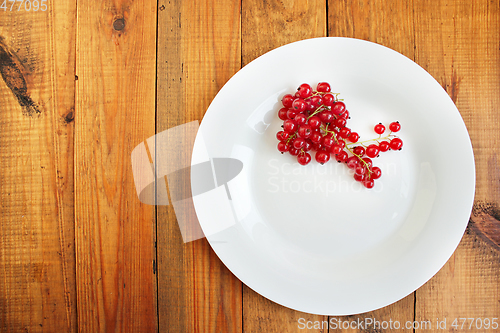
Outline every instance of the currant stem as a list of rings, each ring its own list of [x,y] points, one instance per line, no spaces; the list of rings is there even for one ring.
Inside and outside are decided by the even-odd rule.
[[[383,140],[395,137],[397,136],[393,135],[392,134],[392,130],[387,136],[383,137],[379,136],[379,138],[367,140],[354,142],[355,143],[350,143],[346,144],[346,146],[359,145],[365,146],[365,143],[370,142],[374,142],[380,143],[381,140]]]
[[[361,161],[364,165],[364,166],[368,172],[368,176],[371,176],[372,171],[371,170],[367,162],[360,157],[362,156],[358,156],[360,155],[354,153],[350,148],[346,146],[345,148],[347,148],[353,155],[357,157],[359,161]]]
[[[307,117],[307,120],[318,113],[325,110],[331,110],[327,107],[326,109],[323,109],[323,105],[322,105],[318,107],[312,114]]]
[[[298,134],[298,130],[296,131],[291,135],[289,137],[286,142],[287,146],[291,140],[295,138]]]
[[[321,127],[319,128],[325,132],[326,133],[322,136],[325,136],[329,134],[332,134],[332,139],[333,137],[336,143],[337,145],[338,143],[338,141],[334,131],[331,131],[326,128]]]
[[[340,95],[340,93],[326,92],[320,92],[316,91],[316,92],[309,96],[303,99],[305,100],[309,99],[315,96],[321,95],[330,94],[334,95],[335,99],[335,101],[337,101],[341,100],[336,97],[339,95]]]

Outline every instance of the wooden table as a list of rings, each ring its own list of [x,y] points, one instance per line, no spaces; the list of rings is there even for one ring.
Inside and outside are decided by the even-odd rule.
[[[299,329],[299,318],[313,326],[315,321],[361,320],[370,317],[382,322],[430,322],[433,326],[425,332],[452,331],[454,318],[500,318],[500,41],[500,2],[487,0],[331,0],[327,1],[271,0],[141,1],[39,0],[11,3],[0,9],[0,217],[0,327],[2,332],[336,332],[342,329]],[[294,311],[271,302],[252,291],[230,273],[203,239],[183,244],[172,207],[143,205],[135,192],[130,159],[132,148],[156,133],[202,117],[213,97],[233,74],[256,57],[286,43],[317,36],[345,36],[369,40],[395,49],[421,65],[442,84],[457,106],[468,128],[474,149],[477,174],[476,199],[469,226],[455,254],[436,276],[415,292],[395,304],[370,313],[346,317],[322,317]],[[437,320],[447,319],[447,329],[437,329]],[[392,331],[367,327],[366,332]],[[462,329],[468,331],[469,321]]]

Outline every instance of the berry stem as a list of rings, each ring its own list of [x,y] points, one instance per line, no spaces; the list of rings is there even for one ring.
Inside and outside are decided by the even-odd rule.
[[[396,137],[394,134],[393,136],[391,131],[387,136],[383,137],[379,136],[379,138],[372,139],[368,140],[353,142],[355,143],[350,143],[346,144],[346,146],[359,145],[366,147],[365,143],[374,142],[380,143],[380,141],[391,138]]]
[[[289,137],[286,142],[287,146],[290,142],[290,141],[296,137],[298,133],[298,130],[296,131],[291,135]]]
[[[320,106],[312,113],[307,117],[307,120],[313,116],[317,114],[322,111],[327,110],[331,110],[328,107],[325,109],[322,104],[322,106]]]
[[[346,144],[346,147],[345,147],[348,151],[352,153],[352,155],[356,156],[360,162],[362,162],[364,166],[368,172],[368,174],[370,177],[372,172],[367,162],[360,157],[362,156],[358,156],[360,155],[354,153],[352,149],[350,149]]]

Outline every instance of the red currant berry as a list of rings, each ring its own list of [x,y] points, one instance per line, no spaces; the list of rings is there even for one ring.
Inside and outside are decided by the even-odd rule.
[[[340,136],[345,139],[346,138],[348,138],[351,133],[351,130],[347,127],[345,127],[341,129],[339,133]]]
[[[305,100],[306,105],[306,109],[307,111],[311,111],[315,110],[315,106],[312,103],[310,99],[306,99],[308,100]]]
[[[334,124],[334,119],[327,127],[328,130],[334,132],[336,134],[338,134],[338,131],[335,125]]]
[[[370,158],[366,157],[362,158],[362,159],[365,165],[369,168],[371,168],[373,164],[372,160]]]
[[[297,157],[297,160],[299,164],[303,165],[307,165],[311,160],[311,155],[308,153],[304,152],[300,152]]]
[[[334,104],[335,100],[334,96],[332,94],[328,93],[323,95],[323,104],[326,106],[332,106]]]
[[[331,148],[335,143],[335,141],[332,137],[326,136],[324,136],[321,142],[323,146],[327,148]]]
[[[278,113],[278,115],[279,119],[284,120],[288,119],[287,114],[288,109],[286,108],[281,108]]]
[[[317,86],[317,91],[320,92],[329,92],[331,91],[331,87],[329,83],[325,82],[320,82]]]
[[[290,133],[294,133],[297,129],[298,126],[294,120],[288,119],[284,121],[283,126],[283,130],[286,132]]]
[[[344,112],[340,114],[341,117],[347,120],[348,118],[349,120],[349,116],[350,114],[348,110],[345,110]]]
[[[393,138],[390,142],[390,149],[393,150],[399,150],[401,149],[403,145],[403,141],[401,139],[396,137],[397,138]]]
[[[324,111],[320,113],[318,115],[321,121],[325,123],[330,123],[334,120],[334,116],[332,112],[328,111]]]
[[[317,131],[315,131],[311,134],[310,139],[311,141],[316,144],[321,142],[322,138],[322,135]]]
[[[359,139],[359,134],[356,132],[351,132],[351,133],[348,138],[349,141],[353,143],[357,142]]]
[[[389,150],[390,146],[389,148],[389,142],[385,141],[383,141],[379,143],[379,149],[381,152],[385,152]]]
[[[276,136],[279,141],[286,141],[289,137],[289,133],[284,131],[281,131],[277,132]]]
[[[302,98],[304,99],[312,95],[312,89],[310,85],[306,83],[304,83],[300,85],[297,91],[298,91],[300,98]]]
[[[307,118],[304,114],[300,113],[294,117],[294,119],[299,126],[306,124],[307,120]]]
[[[308,123],[311,127],[313,129],[319,128],[320,124],[321,126],[321,121],[319,117],[317,116],[313,116],[309,118]]]
[[[305,124],[301,126],[300,126],[298,130],[298,135],[303,138],[309,138],[313,132],[310,126],[310,125]]]
[[[294,149],[300,149],[304,146],[305,142],[305,139],[300,137],[298,137],[294,139],[292,144]]]
[[[366,172],[366,168],[362,165],[358,165],[355,169],[355,174],[362,175],[364,175]]]
[[[310,151],[312,149],[313,145],[313,143],[308,139],[306,139],[305,142],[304,146],[302,148],[303,151]]]
[[[384,133],[385,131],[385,127],[382,123],[378,123],[380,124],[375,125],[374,129],[375,133],[379,134],[380,135]]]
[[[374,187],[374,181],[371,179],[366,179],[363,181],[363,185],[368,189],[370,189]]]
[[[302,98],[298,98],[294,100],[292,104],[292,108],[298,112],[304,112],[307,106],[305,102]]]
[[[345,110],[345,104],[342,102],[337,102],[333,104],[332,108],[332,112],[337,115],[338,115],[342,114]]]
[[[354,169],[359,165],[359,161],[358,157],[354,156],[350,156],[346,161],[347,165],[350,169]]]
[[[345,148],[346,143],[345,142],[344,140],[338,140],[337,143],[342,149]]]
[[[294,100],[295,100],[295,98],[294,96],[290,94],[287,94],[283,96],[282,101],[283,106],[287,108],[291,108]]]
[[[401,128],[401,127],[400,123],[396,121],[397,122],[393,122],[389,125],[389,129],[393,132],[398,132]]]
[[[284,142],[282,141],[280,141],[277,146],[279,152],[280,151],[282,153],[286,152],[290,150],[290,146]]]
[[[341,128],[345,127],[347,122],[346,119],[340,117],[338,118],[334,121],[335,126],[338,126],[336,127]]]
[[[357,181],[362,182],[364,181],[366,177],[365,174],[356,174],[355,172],[354,177],[354,179]]]
[[[339,154],[342,150],[342,149],[339,144],[335,144],[331,146],[330,152],[335,155]]]
[[[292,147],[290,147],[289,152],[292,156],[297,156],[300,152],[300,150],[298,149],[296,149]]]
[[[344,162],[348,159],[348,155],[346,151],[342,150],[341,152],[336,155],[336,158],[338,162]]]
[[[287,119],[294,119],[295,117],[298,113],[298,111],[292,108],[293,109],[288,109],[287,112]]]
[[[382,173],[381,174],[381,169],[378,167],[375,166],[371,168],[371,179],[376,179],[380,178]]]
[[[366,150],[366,155],[371,158],[377,157],[380,151],[378,146],[374,144],[372,144],[368,146]]]
[[[319,151],[323,149],[324,148],[322,144],[320,143],[322,142],[315,143],[313,142],[312,150]]]
[[[361,146],[356,146],[353,150],[353,154],[357,155],[360,158],[364,156],[365,152],[365,148]]]
[[[316,161],[321,164],[323,164],[329,161],[330,157],[330,153],[325,150],[320,150],[316,152],[315,157]]]
[[[323,103],[323,98],[322,100],[321,96],[316,95],[310,98],[311,102],[315,108],[316,108],[320,107]]]

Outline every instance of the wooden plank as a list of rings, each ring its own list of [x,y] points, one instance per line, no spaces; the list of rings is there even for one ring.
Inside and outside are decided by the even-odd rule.
[[[336,332],[408,332],[414,332],[412,325],[415,294],[413,293],[401,300],[385,307],[377,310],[364,313],[347,316],[329,317],[330,328]]]
[[[141,203],[137,196],[131,167],[131,153],[134,147],[155,134],[156,22],[156,1],[100,1],[80,0],[78,4],[78,14],[76,74],[78,78],[76,85],[75,156],[75,207],[78,314],[79,332],[151,332],[157,329],[156,300],[155,207]]]
[[[334,37],[348,37],[366,40],[380,44],[395,50],[414,60],[413,0],[409,1],[385,0],[328,0],[328,35]]]
[[[485,0],[469,2],[455,0],[427,1],[415,1],[416,38],[416,61],[441,83],[456,104],[464,120],[469,132],[474,150],[476,166],[476,195],[474,209],[469,227],[460,245],[446,265],[436,276],[417,292],[416,309],[416,318],[431,319],[439,318],[447,320],[447,331],[458,330],[452,324],[455,318],[488,318],[497,317],[500,312],[500,305],[498,297],[500,289],[500,270],[498,244],[500,185],[498,181],[500,124],[500,116],[497,111],[500,104],[500,65],[500,51],[498,47],[498,37],[500,30],[500,10],[498,2]],[[458,320],[459,331],[463,321]],[[469,328],[470,320],[463,326]]]
[[[430,321],[433,326],[429,332],[452,332],[469,330],[479,332],[495,331],[492,318],[498,318],[500,311],[499,299],[500,291],[500,254],[484,240],[468,228],[458,248],[442,269],[429,281],[417,291],[415,311],[417,322]],[[485,327],[489,321],[489,328]]]
[[[288,1],[261,1],[247,0],[242,2],[242,65],[245,65],[259,56],[277,47],[296,41],[309,38],[326,36],[326,2]],[[318,316],[292,310],[272,302],[258,294],[246,286],[243,286],[243,296],[244,332],[302,332],[300,323],[303,321],[318,322],[323,324],[324,329],[319,328],[310,330],[307,332],[327,332],[328,330],[323,322],[328,320],[328,316]]]
[[[73,185],[74,75],[76,1],[44,2],[44,7],[30,7],[18,1],[10,12],[11,2],[5,9],[0,9],[0,102],[1,106],[0,133],[0,332],[76,332],[76,297],[75,274]]]
[[[240,49],[240,3],[228,0],[220,1],[209,0],[185,1],[159,1],[158,32],[158,95],[157,132],[196,120],[201,120],[212,99],[223,85],[240,67],[241,58]],[[242,332],[241,282],[232,275],[217,257],[205,239],[184,243],[179,230],[174,210],[171,205],[158,207],[158,283],[159,332]],[[170,188],[174,186],[189,186],[189,184],[167,184]],[[182,155],[190,152],[178,152]]]
[[[367,40],[386,46],[399,52],[411,59],[414,59],[413,1],[375,0],[344,0],[340,1],[330,0],[328,4],[328,35],[333,36],[357,38]],[[351,316],[333,317],[338,321],[366,320],[364,318],[372,318],[382,323],[388,323],[398,321],[402,329],[384,329],[384,332],[406,331],[410,332],[414,329],[406,329],[405,325],[407,321],[413,322],[414,316],[414,306],[415,292],[401,300],[384,308],[359,315]],[[356,326],[357,329],[343,329],[340,331],[351,332],[363,332],[365,328]],[[381,329],[374,324],[371,328],[366,326],[366,330],[375,332]]]
[[[246,0],[242,2],[242,64],[243,66],[259,56],[273,49],[285,44],[309,38],[320,37],[326,36],[327,22],[326,2],[316,1],[300,1],[292,0],[280,1],[274,0],[266,1]]]

